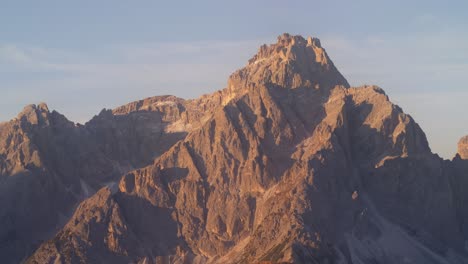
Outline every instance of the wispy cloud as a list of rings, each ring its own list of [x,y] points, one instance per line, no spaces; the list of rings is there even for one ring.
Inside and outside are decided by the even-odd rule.
[[[259,41],[240,41],[236,42],[216,41],[199,42],[146,43],[104,46],[91,51],[78,53],[71,51],[20,45],[0,44],[0,76],[2,80],[0,87],[2,109],[8,105],[17,105],[0,112],[0,120],[11,118],[18,110],[19,106],[40,101],[45,101],[65,114],[73,120],[83,121],[85,115],[89,118],[103,107],[113,107],[126,102],[154,95],[171,94],[188,98],[195,97],[224,87],[227,78],[231,72],[244,65],[248,58],[256,52]]]
[[[425,13],[417,15],[416,15],[413,20],[412,23],[417,26],[423,26],[432,25],[437,22],[438,22],[438,18],[433,14],[429,13]]]
[[[41,71],[39,72],[48,71],[67,71],[67,62],[73,62],[75,63],[81,59],[77,54],[51,49],[45,49],[40,47],[6,44],[0,45],[0,72],[8,72]]]
[[[411,35],[391,36],[372,36],[362,39],[354,39],[331,36],[325,37],[322,41],[338,66],[354,85],[359,85],[363,83],[376,83],[394,90],[407,90],[408,85],[412,85],[411,90],[415,89],[423,91],[439,89],[440,85],[444,83],[451,84],[464,80],[464,72],[468,72],[468,36],[455,31],[443,31],[429,34],[425,33]],[[417,83],[419,87],[414,87]]]
[[[117,45],[102,47],[87,53],[76,53],[67,51],[37,47],[13,45],[9,44],[0,45],[0,71],[36,71],[40,70],[47,71],[61,71],[71,73],[87,73],[114,72],[119,73],[123,71],[130,72],[142,70],[142,72],[155,69],[164,69],[173,66],[196,65],[230,65],[243,62],[256,51],[259,41],[245,41],[233,42],[219,41],[203,42],[199,41],[190,43],[181,42],[165,43],[153,43]],[[222,61],[226,59],[231,61]]]

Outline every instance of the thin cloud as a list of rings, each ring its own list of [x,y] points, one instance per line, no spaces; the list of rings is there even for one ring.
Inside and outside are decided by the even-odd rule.
[[[438,82],[446,79],[449,83],[457,80],[461,82],[464,78],[464,74],[468,69],[468,37],[455,31],[445,31],[428,34],[422,34],[398,36],[372,36],[362,39],[354,39],[331,36],[323,38],[324,45],[334,61],[353,85],[359,85],[363,82],[389,85],[397,90],[399,86],[403,87],[408,80],[415,79],[428,85],[424,87],[414,87],[414,89],[436,89],[431,86],[431,81]],[[387,75],[387,80],[396,76],[401,78],[388,83],[380,78]]]
[[[0,45],[0,74],[3,80],[0,86],[2,92],[1,105],[6,106],[7,101],[10,107],[0,113],[0,120],[6,120],[16,115],[23,105],[40,101],[48,101],[50,108],[57,109],[71,119],[82,122],[85,116],[91,117],[105,107],[114,107],[120,104],[150,96],[165,94],[173,94],[181,97],[192,98],[224,87],[229,74],[243,66],[249,57],[255,53],[259,44],[255,41],[228,42],[224,41],[212,41],[208,42],[177,42],[112,45],[84,53],[76,53],[72,51],[17,45]],[[28,78],[10,77],[12,72]],[[16,109],[10,106],[12,102],[17,105]]]
[[[418,26],[424,26],[431,25],[437,22],[438,21],[437,17],[433,14],[429,13],[426,13],[418,15],[413,19],[412,23]]]
[[[0,72],[40,72],[66,71],[67,69],[65,59],[71,60],[78,59],[78,57],[72,57],[62,52],[47,50],[37,47],[23,47],[18,45],[4,44],[0,46]]]
[[[13,45],[4,45],[0,46],[0,61],[3,61],[4,63],[23,64],[29,64],[33,61],[32,60],[24,51]]]

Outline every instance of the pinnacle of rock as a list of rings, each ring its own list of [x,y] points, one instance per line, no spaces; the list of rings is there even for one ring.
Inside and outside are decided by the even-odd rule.
[[[24,122],[34,125],[40,125],[48,122],[47,120],[50,113],[47,104],[43,103],[37,104],[39,105],[32,104],[25,106],[23,110],[18,114],[17,119],[21,120]]]
[[[322,47],[319,39],[310,37],[306,40],[302,36],[285,33],[279,36],[275,44],[261,46],[257,54],[250,59],[247,66],[233,74],[230,79],[230,87],[248,86],[251,84],[260,84],[262,83],[276,85],[286,88],[292,89],[306,87],[324,90],[328,90],[338,85],[350,87],[346,80],[336,68],[324,49]]]
[[[299,35],[294,36],[284,32],[284,34],[277,37],[277,43],[270,45],[265,44],[261,46],[257,54],[249,60],[249,64],[257,64],[267,60],[273,60],[277,59],[282,62],[294,61],[305,55],[309,58],[314,57],[315,61],[323,65],[328,65],[328,57],[322,48],[319,39],[310,37],[306,39]],[[315,51],[314,54],[310,53],[306,50],[308,47]],[[312,64],[314,60],[307,62]]]

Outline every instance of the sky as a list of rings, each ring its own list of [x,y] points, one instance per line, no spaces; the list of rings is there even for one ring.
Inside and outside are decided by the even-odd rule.
[[[320,38],[322,44],[335,64],[351,85],[375,84],[383,88],[392,100],[415,119],[426,133],[432,150],[448,160],[454,156],[459,138],[468,133],[468,85],[465,79],[468,74],[468,1],[398,1],[361,0],[345,1],[275,1],[243,1],[148,1],[99,0],[61,1],[42,0],[38,1],[0,0],[0,121],[6,121],[14,117],[27,104],[43,102],[76,122],[84,123],[105,108],[112,108],[136,100],[156,95],[171,94],[185,98],[192,98],[224,88],[229,75],[237,69],[243,67],[262,43],[274,43],[277,36],[285,32]]]

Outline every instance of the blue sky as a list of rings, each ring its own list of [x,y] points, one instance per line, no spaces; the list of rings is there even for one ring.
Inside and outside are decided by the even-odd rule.
[[[334,62],[352,85],[375,84],[383,87],[392,100],[414,117],[427,134],[432,150],[447,158],[451,158],[455,152],[458,139],[468,132],[468,85],[465,80],[468,70],[468,1],[264,1],[86,1],[17,1],[0,0],[0,122],[12,118],[27,104],[43,101],[75,122],[85,122],[103,108],[112,108],[130,101],[161,94],[172,94],[186,98],[191,98],[223,88],[230,73],[244,65],[261,44],[274,42],[277,36],[283,32],[319,37]]]

